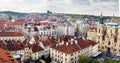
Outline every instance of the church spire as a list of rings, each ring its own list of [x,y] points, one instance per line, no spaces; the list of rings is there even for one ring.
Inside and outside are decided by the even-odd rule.
[[[111,19],[111,22],[114,22],[115,20],[115,16],[114,13]]]
[[[100,20],[99,23],[101,24],[105,24],[103,22],[103,16],[101,12],[100,18],[99,16]]]

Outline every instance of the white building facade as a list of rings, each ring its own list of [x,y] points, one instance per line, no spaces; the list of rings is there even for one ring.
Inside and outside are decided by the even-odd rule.
[[[75,28],[73,26],[64,24],[60,24],[57,28],[57,32],[58,36],[65,35],[73,35],[74,37],[75,33]]]

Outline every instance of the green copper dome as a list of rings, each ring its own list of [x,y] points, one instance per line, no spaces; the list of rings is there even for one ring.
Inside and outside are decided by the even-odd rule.
[[[108,25],[106,26],[116,28],[120,28],[120,25],[119,24],[114,22],[111,22],[106,24]]]
[[[109,26],[118,26],[118,24],[114,22],[111,22],[106,24]]]

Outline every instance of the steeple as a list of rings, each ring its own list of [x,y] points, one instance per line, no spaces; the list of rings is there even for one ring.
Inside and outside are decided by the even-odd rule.
[[[115,16],[114,13],[111,19],[111,22],[114,22],[115,20]]]
[[[12,20],[12,16],[9,16],[8,20],[11,21]]]
[[[103,17],[102,12],[99,18],[100,18],[99,24],[104,24],[103,21]]]

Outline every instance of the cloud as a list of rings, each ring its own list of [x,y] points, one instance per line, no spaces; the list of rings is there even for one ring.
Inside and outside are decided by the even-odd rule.
[[[0,0],[0,6],[1,10],[9,10],[13,11],[28,12],[47,12],[45,11],[50,10],[57,13],[66,13],[81,14],[88,14],[99,15],[102,13],[100,12],[105,13],[102,15],[114,15],[112,14],[118,15],[119,11],[119,7],[118,0],[7,0],[9,1]]]
[[[17,2],[21,2],[23,0],[10,0],[4,1],[6,0],[0,0],[0,5],[1,3],[6,4],[12,4]]]

